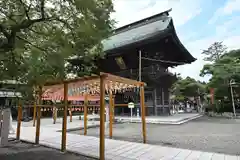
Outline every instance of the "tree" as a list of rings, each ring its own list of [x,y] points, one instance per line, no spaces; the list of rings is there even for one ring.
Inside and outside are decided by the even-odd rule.
[[[1,10],[0,8],[0,34],[1,32],[0,41],[0,48],[2,52],[6,53],[16,48],[18,43],[23,43],[24,47],[34,47],[44,51],[48,50],[51,51],[55,51],[58,49],[64,50],[66,47],[73,48],[77,55],[79,51],[83,53],[97,45],[103,37],[107,36],[110,32],[112,27],[112,22],[110,19],[110,14],[113,10],[113,5],[111,0],[54,0],[14,0],[16,1],[8,0],[0,1]],[[33,41],[38,38],[38,41]]]
[[[215,94],[215,100],[227,101],[230,103],[231,99],[230,88],[229,84],[231,79],[232,79],[236,82],[240,83],[240,50],[233,50],[228,52],[227,52],[221,56],[219,60],[215,61],[213,64],[209,64],[205,65],[201,71],[201,72],[200,76],[210,75],[211,77],[208,84],[207,85],[208,88],[214,88]],[[240,88],[239,86],[235,86],[234,89],[234,95],[235,97],[239,97],[239,96]],[[231,105],[230,104],[230,109],[231,109]]]
[[[93,57],[96,55],[102,54],[102,47],[101,40],[110,34],[113,26],[113,22],[110,18],[110,14],[113,10],[113,5],[111,0],[53,0],[16,0],[14,1],[10,0],[0,1],[0,41],[1,67],[9,70],[13,63],[16,63],[16,66],[21,63],[22,59],[27,59],[35,54],[41,59],[42,63],[44,62],[48,63],[47,65],[53,64],[56,65],[56,60],[58,60],[58,65],[64,65],[63,59],[73,56],[77,56],[81,58]],[[13,67],[14,70],[17,67]]]
[[[226,46],[222,44],[224,42],[214,42],[207,50],[203,50],[202,54],[206,55],[205,56],[204,60],[207,61],[214,62],[220,59],[221,56],[225,53],[227,48],[226,47]]]
[[[172,87],[172,92],[174,96],[175,94],[175,100],[182,101],[184,101],[190,97],[195,97],[203,95],[205,92],[205,87],[204,83],[195,80],[195,79],[188,77],[184,78],[186,79],[178,78],[178,79],[174,85]]]
[[[111,0],[29,0],[5,0],[0,2],[0,66],[1,78],[6,79],[14,79],[22,81],[29,84],[30,86],[43,84],[47,80],[61,79],[66,77],[66,59],[74,56],[83,59],[93,60],[95,56],[103,56],[101,40],[110,35],[113,27],[113,22],[110,18],[110,13],[113,12],[113,5]],[[93,63],[83,63],[84,70],[88,69],[90,71]]]

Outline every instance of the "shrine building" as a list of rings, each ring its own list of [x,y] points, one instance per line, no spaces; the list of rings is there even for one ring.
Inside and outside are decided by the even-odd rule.
[[[103,44],[105,54],[105,58],[96,61],[99,71],[105,72],[124,77],[146,82],[147,86],[145,90],[146,115],[150,116],[153,115],[161,115],[168,114],[171,107],[170,100],[170,94],[169,90],[171,86],[176,80],[176,76],[168,71],[168,67],[175,67],[179,65],[190,64],[196,60],[183,45],[177,36],[172,17],[168,15],[171,10],[166,11],[121,27],[114,30],[113,34],[102,42]],[[138,92],[136,91],[129,91],[129,92],[116,94],[115,103],[127,103],[131,101],[135,102],[134,115],[139,106]],[[126,115],[130,114],[130,109],[126,107],[115,107],[115,115]],[[74,65],[79,65],[80,61],[77,59],[71,59],[70,62]]]

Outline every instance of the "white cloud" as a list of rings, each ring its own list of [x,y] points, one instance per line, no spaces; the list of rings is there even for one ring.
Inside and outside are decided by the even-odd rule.
[[[173,69],[172,68],[172,72],[180,73],[182,77],[187,77],[187,76],[203,81],[208,81],[209,79],[209,77],[199,77],[200,71],[207,62],[203,60],[203,55],[201,54],[202,50],[208,48],[210,44],[211,44],[216,41],[215,37],[208,37],[206,38],[205,38],[194,41],[184,43],[189,52],[197,59],[196,61],[190,64],[187,64],[179,66]]]
[[[148,0],[113,0],[116,12],[112,14],[112,18],[114,18],[118,23],[117,22],[117,27],[125,25],[138,20],[142,19],[172,8],[171,16],[174,18],[174,22],[176,26],[180,26],[184,24],[199,14],[200,14],[201,10],[201,5],[200,0]]]
[[[233,12],[240,11],[240,0],[228,0],[223,7],[218,8],[212,17],[209,21],[208,23],[211,24],[215,24],[222,16],[231,15]]]
[[[231,14],[236,11],[240,11],[240,0],[229,0],[226,4],[223,9],[223,13],[226,14]]]
[[[218,8],[213,15],[212,18],[209,19],[208,24],[214,24],[218,21],[219,17],[221,17],[223,14],[223,8],[221,7],[222,8]]]
[[[239,49],[240,47],[240,42],[239,44],[240,40],[240,35],[235,35],[237,36],[226,37],[228,38],[224,39],[224,44],[230,49]]]
[[[234,33],[233,33],[238,27],[240,20],[240,16],[236,16],[234,17],[230,17],[232,18],[228,21],[223,22],[223,23],[216,26],[216,34],[217,36],[222,38],[223,40],[225,36],[234,35]]]
[[[227,34],[231,31],[230,30],[226,30],[224,33],[226,34],[219,34],[211,37],[207,37],[202,39],[190,42],[185,43],[185,46],[194,57],[197,58],[197,61],[193,62],[192,64],[188,64],[176,67],[177,68],[172,69],[172,71],[177,73],[181,73],[182,76],[185,77],[189,76],[199,80],[206,81],[208,81],[210,77],[199,77],[200,71],[207,62],[203,60],[203,56],[201,53],[203,49],[207,49],[210,45],[217,41],[223,41],[224,45],[228,46],[228,50],[237,49],[239,49],[240,47],[239,43],[240,41],[240,34],[238,35],[233,35]]]

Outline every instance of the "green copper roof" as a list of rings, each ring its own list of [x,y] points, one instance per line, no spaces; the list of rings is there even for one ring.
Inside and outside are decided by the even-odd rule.
[[[110,37],[107,39],[103,40],[103,43],[104,51],[106,51],[121,47],[127,45],[141,41],[152,37],[167,29],[172,19],[171,17],[164,16],[159,18],[157,18],[159,19],[151,22],[149,19],[149,23],[146,19],[145,24],[141,24],[140,26],[133,27],[130,25],[123,31],[114,35]]]

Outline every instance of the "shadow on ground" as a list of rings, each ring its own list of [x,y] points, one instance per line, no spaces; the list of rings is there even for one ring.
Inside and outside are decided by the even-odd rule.
[[[91,158],[83,156],[70,153],[61,153],[60,151],[53,149],[41,146],[36,146],[32,144],[25,143],[13,141],[11,142],[10,142],[9,146],[5,147],[0,147],[0,160],[46,160],[44,159],[51,160],[93,160],[95,159]]]

